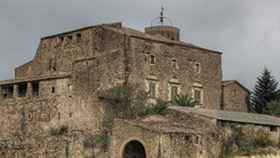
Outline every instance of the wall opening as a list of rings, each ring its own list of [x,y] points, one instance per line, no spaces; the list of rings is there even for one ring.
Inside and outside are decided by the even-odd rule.
[[[51,89],[51,93],[55,93],[55,87],[52,87]]]
[[[150,58],[150,64],[153,65],[156,63],[156,59],[154,55],[151,55]]]
[[[32,95],[35,96],[39,96],[39,82],[32,82]]]
[[[131,141],[128,143],[126,145],[123,152],[123,158],[146,158],[146,152],[144,147],[139,141],[133,140],[135,141]]]
[[[4,99],[8,98],[12,98],[13,96],[14,90],[13,85],[4,85],[2,86],[1,86],[3,97]]]
[[[72,35],[68,35],[67,37],[70,41],[71,39],[72,41],[73,37]]]
[[[148,83],[148,93],[149,97],[154,98],[156,98],[157,97],[157,93],[156,88],[157,90],[157,85],[156,81],[149,80]]]
[[[277,132],[277,127],[275,126],[270,126],[270,131],[273,132]]]
[[[18,86],[18,97],[25,97],[27,93],[27,83],[20,83],[16,86]]]
[[[76,36],[76,37],[78,41],[81,40],[82,36],[81,33],[77,33]]]

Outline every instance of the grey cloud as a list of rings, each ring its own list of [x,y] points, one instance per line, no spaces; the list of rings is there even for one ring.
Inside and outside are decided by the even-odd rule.
[[[166,14],[170,17],[175,25],[181,28],[183,39],[197,45],[224,52],[223,61],[224,79],[235,79],[239,80],[249,88],[253,87],[256,77],[265,66],[269,68],[279,80],[280,78],[280,72],[278,69],[278,63],[280,47],[280,10],[279,12],[280,1],[276,0],[226,0],[222,1],[214,0],[162,0],[166,8]],[[140,1],[130,0],[30,0],[0,0],[0,56],[0,79],[13,78],[13,70],[16,66],[28,61],[33,57],[37,48],[40,37],[77,28],[90,25],[109,22],[122,21],[127,25],[142,30],[145,26],[149,25],[151,20],[159,14],[160,4],[160,0],[142,0]]]

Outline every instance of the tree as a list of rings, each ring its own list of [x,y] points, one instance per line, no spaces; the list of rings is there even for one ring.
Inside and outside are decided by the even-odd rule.
[[[143,90],[140,89],[138,85],[134,84],[120,84],[116,86],[106,90],[99,92],[99,98],[105,103],[107,108],[106,110],[113,116],[113,118],[124,119],[136,119],[139,115],[143,113],[145,105],[146,105],[148,97],[147,93]]]
[[[277,116],[275,117],[280,117],[280,102],[278,101],[271,101],[273,102],[269,102],[264,110],[264,113],[270,115]]]
[[[274,100],[277,100],[278,96],[278,83],[267,69],[265,68],[262,74],[257,79],[257,81],[254,90],[252,94],[251,102],[249,110],[252,112],[260,113],[264,113],[264,109],[266,108],[268,103]]]
[[[168,102],[158,99],[156,102],[156,103],[148,105],[145,108],[145,110],[144,113],[140,116],[145,117],[151,115],[164,115],[168,113],[169,102]]]
[[[102,123],[102,127],[100,130],[99,135],[95,136],[97,144],[102,144],[104,150],[107,150],[109,145],[109,136],[111,133],[114,119],[127,119],[125,120],[135,119],[139,118],[145,111],[145,106],[147,102],[148,96],[146,92],[140,88],[139,89],[139,85],[126,83],[127,84],[119,84],[111,88],[99,91],[97,94],[100,100],[100,101],[104,103],[105,114]]]

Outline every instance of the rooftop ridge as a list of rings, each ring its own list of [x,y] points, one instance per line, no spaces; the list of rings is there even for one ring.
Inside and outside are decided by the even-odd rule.
[[[241,123],[245,123],[258,125],[275,126],[279,126],[280,128],[280,118],[268,115],[263,114],[259,114],[242,112],[226,111],[222,110],[210,109],[194,108],[184,107],[173,106],[168,108],[171,110],[174,110],[178,112],[185,113],[192,113],[207,117],[216,119],[224,121],[228,121]]]
[[[107,23],[107,24],[105,23],[96,25],[92,25],[79,28],[68,31],[63,32],[55,34],[44,36],[40,39],[43,40],[45,40],[46,39],[60,36],[73,33],[81,31],[90,29],[103,26],[113,26],[117,27],[115,26],[120,25],[121,27],[122,23],[120,22],[115,22],[113,23]]]

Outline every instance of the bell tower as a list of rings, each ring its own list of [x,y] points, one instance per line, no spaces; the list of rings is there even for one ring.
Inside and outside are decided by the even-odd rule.
[[[145,33],[152,35],[160,35],[170,40],[179,41],[180,41],[180,29],[176,27],[173,26],[171,19],[167,18],[169,17],[164,16],[164,12],[165,10],[163,6],[162,5],[160,15],[161,16],[157,17],[151,21],[151,26],[145,28]]]

